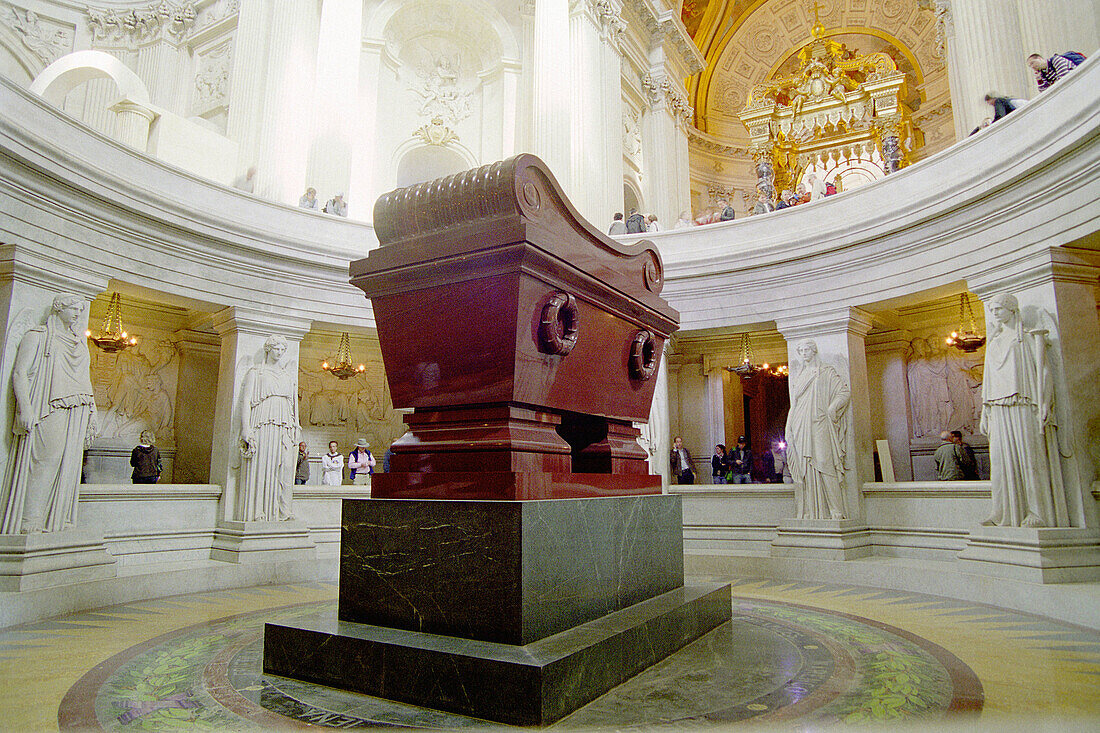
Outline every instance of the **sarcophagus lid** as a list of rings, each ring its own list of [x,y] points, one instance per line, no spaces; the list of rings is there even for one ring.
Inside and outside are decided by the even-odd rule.
[[[431,409],[506,403],[638,421],[647,420],[663,342],[677,329],[678,315],[661,296],[663,265],[657,250],[649,241],[627,246],[613,241],[579,216],[544,163],[533,155],[524,155],[383,195],[374,206],[374,226],[382,247],[350,265],[351,282],[371,297],[394,407]]]

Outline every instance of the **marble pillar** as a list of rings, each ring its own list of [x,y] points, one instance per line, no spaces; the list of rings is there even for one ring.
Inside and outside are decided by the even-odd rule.
[[[115,138],[121,142],[143,153],[147,152],[150,127],[157,114],[147,106],[126,98],[124,98],[111,105],[110,110],[116,114]]]
[[[273,14],[267,30],[271,51],[268,55],[265,79],[264,109],[255,164],[257,168],[255,190],[257,195],[291,205],[295,205],[306,187],[306,171],[311,142],[312,106],[318,35],[318,4],[313,0],[283,0]]]
[[[358,61],[358,85],[353,104],[356,114],[356,141],[351,151],[352,166],[349,172],[349,189],[345,198],[348,203],[349,217],[367,220],[372,219],[374,203],[383,192],[384,185],[379,176],[380,166],[377,161],[378,153],[376,134],[378,120],[377,111],[380,106],[379,85],[385,42],[381,39],[362,40]]]
[[[544,160],[568,196],[572,197],[570,110],[573,93],[571,89],[572,77],[572,50],[569,46],[570,32],[570,0],[537,0],[534,10],[534,46],[532,91],[530,151]]]
[[[175,36],[162,30],[160,37],[153,42],[139,47],[136,54],[136,73],[145,83],[150,92],[152,102],[158,106],[178,113],[183,111],[186,98],[182,84],[185,70],[190,68],[191,60],[183,44],[176,41]]]
[[[214,415],[208,406],[216,403],[219,366],[220,343],[218,337],[202,332],[186,330],[172,334],[171,339],[179,354],[176,406],[174,418],[174,433],[176,437],[176,452],[173,470],[173,482],[185,484],[209,484],[214,420]]]
[[[910,337],[906,331],[891,330],[868,338],[866,348],[870,394],[871,423],[872,440],[888,440],[896,479],[900,481],[913,481],[913,470],[910,449],[910,432],[911,418],[908,379],[905,357]]]
[[[622,114],[620,36],[625,26],[619,15],[620,7],[615,1],[574,0],[570,22],[570,42],[573,60],[572,71],[572,200],[582,215],[602,229],[616,211],[621,210],[622,172],[621,118]]]
[[[862,494],[862,483],[873,480],[873,441],[870,423],[869,391],[865,339],[871,328],[871,316],[855,307],[842,310],[778,322],[777,327],[788,343],[792,413],[798,400],[807,396],[796,394],[799,373],[808,357],[799,351],[808,340],[816,344],[817,361],[836,372],[847,391],[846,407],[839,411],[841,446],[843,450],[843,479],[840,484],[844,517],[798,518],[783,520],[779,526],[776,539],[772,544],[772,553],[779,556],[812,557],[831,559],[852,559],[869,555],[872,550],[869,532],[866,525]],[[789,445],[794,446],[798,439],[788,429],[786,437]],[[795,492],[807,491],[807,487],[799,484],[796,475]]]
[[[322,201],[326,201],[337,191],[348,193],[349,211],[353,200],[349,193],[351,151],[359,145],[373,143],[373,136],[362,135],[359,115],[348,114],[349,109],[356,110],[360,79],[360,49],[362,41],[363,0],[325,0],[321,8],[318,37],[311,138],[305,184],[315,187]],[[365,211],[365,207],[357,206],[358,210]]]
[[[227,136],[238,145],[237,171],[242,174],[258,161],[261,124],[265,113],[265,83],[269,42],[267,29],[270,24],[274,0],[251,0],[240,7],[234,41],[228,103]]]
[[[662,66],[657,66],[645,74],[642,84],[648,98],[648,106],[642,117],[643,179],[643,205],[646,213],[655,213],[667,229],[678,219],[679,212],[690,209],[690,180],[684,174],[683,162],[687,154],[687,137],[684,125],[690,113],[682,83]]]
[[[1088,55],[1100,46],[1100,8],[1094,0],[1060,0],[1053,2],[1042,0],[1017,0],[1023,57],[1036,52],[1048,58],[1054,54],[1074,50]]]
[[[982,98],[989,92],[1012,97],[1031,97],[1037,93],[1033,75],[1025,61],[1030,51],[1025,51],[1019,14],[1014,2],[1002,0],[963,0],[950,4],[951,24],[953,28],[949,37],[949,71],[952,104],[957,136],[961,139],[985,117],[992,117],[992,109]]]
[[[695,457],[700,458],[713,453],[716,444],[727,444],[726,431],[725,407],[726,403],[724,389],[725,368],[723,363],[704,354],[703,361],[703,369],[705,390],[704,401],[704,417],[707,440],[706,454],[701,454]],[[709,483],[709,470],[705,476],[700,476],[700,483]]]
[[[219,335],[221,343],[217,395],[214,412],[210,481],[223,486],[222,504],[212,552],[213,559],[235,562],[278,558],[303,559],[314,556],[315,547],[308,535],[308,527],[297,521],[249,521],[240,515],[239,499],[242,459],[240,428],[244,380],[249,371],[264,359],[264,343],[272,334],[286,338],[288,347],[281,362],[297,382],[299,343],[311,324],[301,319],[282,317],[238,307],[229,307],[215,314],[212,325]]]

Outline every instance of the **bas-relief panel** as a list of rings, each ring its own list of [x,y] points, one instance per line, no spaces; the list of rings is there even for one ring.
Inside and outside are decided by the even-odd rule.
[[[0,22],[16,35],[26,50],[30,52],[41,64],[35,71],[39,71],[63,55],[73,50],[75,31],[72,25],[63,24],[46,18],[29,9],[25,9],[8,3],[0,3]]]
[[[338,440],[342,452],[346,453],[359,437],[365,438],[370,442],[372,450],[380,459],[386,448],[406,431],[401,414],[393,408],[384,374],[379,367],[345,380],[340,380],[326,373],[306,367],[308,360],[302,360],[303,367],[299,370],[299,415],[305,441],[309,444],[311,453],[318,455],[326,451],[329,440]]]
[[[911,436],[915,442],[937,442],[941,431],[959,430],[965,435],[977,435],[980,416],[984,352],[984,347],[971,354],[967,354],[945,345],[942,333],[937,332],[911,339],[906,358],[911,415]]]
[[[92,348],[92,380],[100,424],[100,433],[94,447],[136,444],[142,430],[153,431],[158,446],[175,446],[174,426],[175,398],[179,359],[174,345],[164,337],[158,338],[145,329],[136,347],[112,354]]]

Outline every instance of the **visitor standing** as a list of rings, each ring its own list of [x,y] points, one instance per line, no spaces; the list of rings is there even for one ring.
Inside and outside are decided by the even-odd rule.
[[[339,451],[338,442],[334,440],[329,442],[329,452],[322,456],[322,485],[337,486],[342,484],[343,478],[344,457]]]
[[[132,484],[156,484],[162,472],[161,457],[157,448],[154,444],[154,436],[150,431],[146,430],[139,435],[139,445],[132,449],[130,464],[133,468],[132,477]]]

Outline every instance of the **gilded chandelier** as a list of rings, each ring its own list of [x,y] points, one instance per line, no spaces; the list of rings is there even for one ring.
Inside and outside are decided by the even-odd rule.
[[[339,379],[344,380],[361,373],[366,369],[364,364],[353,365],[350,352],[350,338],[348,332],[344,332],[341,337],[340,343],[332,365],[327,361],[322,362],[322,369],[328,372]]]
[[[86,331],[86,336],[99,348],[108,353],[116,353],[136,345],[138,341],[136,336],[130,335],[124,330],[121,317],[121,295],[116,292],[112,294],[104,321],[102,333],[94,336],[90,329]]]

